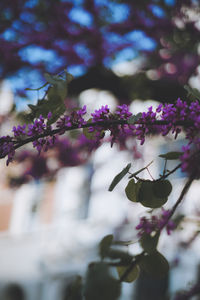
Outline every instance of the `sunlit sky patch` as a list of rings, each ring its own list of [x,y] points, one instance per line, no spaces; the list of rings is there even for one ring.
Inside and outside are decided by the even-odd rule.
[[[165,14],[162,8],[157,5],[152,5],[150,6],[153,13],[156,17],[161,18],[165,17]]]
[[[72,8],[69,14],[69,18],[73,21],[80,24],[84,26],[88,26],[92,25],[93,18],[92,18],[91,14],[90,14],[86,11],[81,8],[77,7],[73,7],[75,8]]]
[[[175,4],[176,0],[165,0],[165,3],[170,6],[173,6]]]

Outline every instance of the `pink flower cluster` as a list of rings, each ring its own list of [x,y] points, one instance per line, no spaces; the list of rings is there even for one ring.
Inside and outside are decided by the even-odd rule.
[[[151,218],[149,219],[145,217],[143,217],[140,219],[140,223],[136,226],[136,229],[139,230],[138,236],[140,236],[140,237],[145,233],[150,235],[151,233],[160,231],[161,230],[165,227],[168,235],[170,235],[171,231],[175,229],[176,226],[174,222],[170,220],[169,219],[171,211],[162,209],[162,213],[160,217],[155,216],[151,216]]]

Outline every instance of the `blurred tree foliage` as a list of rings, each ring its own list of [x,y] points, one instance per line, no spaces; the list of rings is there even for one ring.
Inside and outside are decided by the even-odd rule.
[[[150,99],[173,102],[177,97],[182,97],[186,94],[182,87],[190,77],[196,73],[199,62],[199,27],[198,23],[199,15],[199,1],[189,0],[153,0],[149,1],[119,0],[23,0],[2,0],[0,4],[0,77],[4,78],[15,75],[30,74],[31,70],[37,70],[37,76],[44,80],[43,75],[45,71],[56,74],[66,67],[72,70],[81,70],[82,76],[75,77],[69,87],[69,94],[75,95],[86,89],[94,87],[109,90],[122,102],[127,102],[135,98]],[[142,63],[138,71],[130,76],[119,76],[114,73],[111,68],[114,63],[123,60],[142,59]]]

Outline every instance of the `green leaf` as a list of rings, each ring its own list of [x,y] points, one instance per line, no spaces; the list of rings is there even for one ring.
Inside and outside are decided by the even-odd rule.
[[[92,131],[91,133],[88,129],[89,128],[83,128],[83,133],[87,139],[92,140],[96,137],[95,136],[96,131]]]
[[[142,113],[137,113],[139,114],[133,115],[128,119],[128,124],[133,124],[139,120],[142,116]]]
[[[169,196],[172,190],[172,186],[169,180],[157,180],[159,181],[154,181],[153,188],[153,192],[156,197],[160,198],[164,198]]]
[[[115,260],[117,259],[118,260],[125,265],[129,264],[133,259],[133,256],[126,252],[115,249],[111,249],[111,247],[106,254],[107,254],[107,258],[108,257]]]
[[[101,241],[99,245],[99,253],[102,259],[107,256],[109,250],[113,240],[113,235],[110,234],[110,235],[105,236]]]
[[[161,233],[157,233],[153,236],[149,235],[151,234],[143,233],[141,237],[139,242],[140,242],[141,247],[148,253],[151,253],[155,251],[157,246],[160,234]]]
[[[87,139],[92,140],[96,137],[95,136],[98,131],[96,130],[95,130],[91,132],[90,132],[88,127],[84,127],[86,128],[83,128],[83,133]],[[100,135],[102,137],[104,137],[105,133],[105,131],[103,130],[101,130]],[[91,117],[87,122],[87,123],[91,123],[92,119]]]
[[[191,88],[190,86],[186,85],[184,85],[184,89],[187,90],[188,94],[188,98],[189,96],[192,101],[199,99],[197,100],[200,100],[200,92],[199,90],[195,88]]]
[[[84,299],[87,300],[116,300],[119,298],[121,290],[121,285],[119,281],[110,275],[109,268],[105,263],[100,262],[94,262],[96,263],[91,263],[88,267],[88,271],[87,271],[84,289]]]
[[[117,174],[110,185],[108,190],[111,191],[115,188],[115,187],[121,180],[129,171],[129,170],[131,167],[131,163],[130,163],[118,174]]]
[[[129,283],[134,281],[138,278],[139,272],[140,270],[138,265],[136,265],[128,274],[123,281],[125,282],[129,282]],[[124,266],[119,266],[118,268],[117,266],[117,271],[119,276],[119,280],[121,278],[126,271],[128,267]]]
[[[95,130],[91,132],[90,132],[88,127],[84,127],[86,128],[83,128],[83,133],[87,139],[91,140],[94,139],[96,132],[96,130]],[[92,121],[92,118],[91,118],[86,122],[89,123]]]
[[[160,198],[155,196],[153,191],[154,181],[147,180],[143,180],[138,194],[138,199],[141,204],[146,207],[152,208],[156,208],[160,207],[164,205],[168,199],[167,197]]]
[[[37,118],[42,114],[45,119],[50,111],[52,115],[52,116],[50,120],[48,120],[48,125],[52,124],[53,123],[64,113],[66,109],[65,104],[64,102],[67,96],[68,83],[71,79],[68,73],[65,71],[66,78],[62,78],[62,77],[57,75],[53,75],[46,73],[45,72],[44,76],[47,81],[47,85],[48,84],[52,85],[48,88],[47,92],[46,97],[45,99],[38,100],[37,104],[35,105],[28,105],[31,110],[30,116],[32,119]]]
[[[34,111],[37,110],[36,106],[31,104],[28,104],[28,106],[30,109]]]
[[[155,277],[161,277],[167,274],[169,270],[169,266],[168,262],[164,256],[160,253],[158,251],[154,251],[154,252],[143,257],[143,258],[139,264],[140,267],[146,272]]]
[[[142,182],[141,180],[137,181],[137,182],[136,184],[134,179],[131,179],[128,183],[128,184],[125,189],[125,192],[128,199],[133,202],[137,202],[139,201],[138,199],[138,195]]]
[[[71,281],[67,287],[66,291],[65,289],[66,294],[66,298],[69,300],[73,300],[82,299],[82,280],[81,276],[76,276],[73,281]]]
[[[62,80],[61,82],[59,79],[59,81],[49,88],[48,92],[47,97],[50,102],[55,102],[55,98],[59,101],[63,102],[66,99],[67,95],[67,85],[66,81]]]
[[[180,156],[184,153],[182,152],[177,152],[173,151],[175,152],[167,152],[169,153],[159,155],[159,157],[164,158],[168,160],[176,160],[180,158]]]
[[[49,84],[53,85],[57,84],[58,79],[54,76],[56,75],[52,75],[48,73],[45,73],[44,76],[46,80]]]

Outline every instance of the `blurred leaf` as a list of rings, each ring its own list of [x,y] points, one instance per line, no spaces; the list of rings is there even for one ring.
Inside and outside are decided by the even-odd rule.
[[[138,195],[142,182],[141,180],[137,181],[137,182],[136,184],[134,179],[131,179],[128,183],[128,184],[125,189],[125,192],[128,199],[133,202],[138,202]]]
[[[105,264],[101,262],[96,262],[98,263],[92,263],[89,265],[86,277],[85,288],[84,290],[85,300],[117,300],[120,295],[121,289],[121,285],[119,281],[111,276],[109,271],[109,267]]]
[[[107,253],[107,257],[108,257],[115,260],[117,259],[118,260],[125,265],[129,264],[133,259],[133,256],[126,252],[114,249],[109,249],[109,251]]]
[[[130,271],[132,272],[129,272],[125,279],[122,281],[126,282],[130,282],[129,283],[134,281],[138,278],[139,272],[140,270],[138,266],[137,265]],[[121,278],[128,268],[128,267],[123,266],[119,266],[118,268],[117,266],[117,271],[119,276],[119,280]]]
[[[108,190],[111,191],[115,188],[115,187],[121,180],[129,171],[129,170],[131,167],[131,163],[130,163],[118,174],[117,174],[110,185]]]
[[[53,85],[57,84],[58,80],[62,80],[63,79],[59,79],[56,75],[52,75],[48,73],[45,73],[44,76],[47,82],[48,83],[52,85]]]
[[[46,73],[45,72],[44,76],[48,83],[52,85],[47,89],[47,94],[45,99],[39,99],[36,105],[31,105],[33,104],[28,105],[31,110],[31,111],[30,115],[32,119],[37,118],[41,115],[46,118],[49,112],[51,112],[52,116],[50,120],[48,120],[48,125],[52,124],[53,123],[65,112],[66,108],[64,102],[67,96],[68,83],[68,79],[67,78],[63,78],[57,75],[53,75]]]
[[[156,233],[155,236],[153,236],[149,235],[151,234],[143,233],[141,237],[139,242],[140,242],[141,247],[148,253],[150,254],[150,253],[154,252],[157,246],[160,234],[161,233]]]
[[[110,235],[105,236],[101,241],[99,245],[99,253],[102,259],[107,256],[107,254],[112,243],[113,239],[113,235],[110,234]]]
[[[143,258],[139,264],[142,269],[146,272],[155,277],[161,277],[167,274],[169,270],[169,266],[168,262],[164,256],[160,253],[158,251],[154,251],[154,252],[143,257]]]
[[[200,92],[199,90],[195,88],[191,88],[190,86],[186,85],[184,85],[184,89],[188,92],[188,94],[187,96],[189,97],[191,101],[200,100]]]
[[[168,160],[176,160],[180,158],[180,156],[184,153],[182,152],[167,152],[169,153],[159,155],[159,157],[164,158]]]
[[[85,127],[84,129],[83,127],[83,133],[87,139],[92,140],[94,140],[96,133],[98,133],[98,130],[94,130],[91,132],[90,133],[89,127]],[[105,134],[105,131],[103,130],[101,130],[100,135],[102,138]],[[91,117],[87,122],[87,123],[91,123],[92,119]]]
[[[91,132],[90,132],[88,127],[84,127],[86,128],[83,128],[83,133],[87,139],[91,140],[94,139],[96,132],[96,130],[95,130]],[[91,117],[87,122],[88,123],[90,123],[92,119]]]
[[[137,113],[139,114],[133,115],[128,119],[128,124],[133,124],[137,121],[142,117],[142,113]]]
[[[143,180],[139,191],[138,196],[139,201],[143,206],[151,208],[156,208],[160,207],[165,204],[168,199],[167,197],[160,198],[155,196],[153,191],[154,181],[147,180]]]
[[[172,186],[169,180],[157,180],[159,181],[154,181],[153,188],[153,192],[156,197],[160,198],[164,198],[169,196],[172,190]]]
[[[66,290],[65,293],[67,300],[81,300],[82,298],[82,280],[81,276],[76,276],[74,280],[68,285]]]

